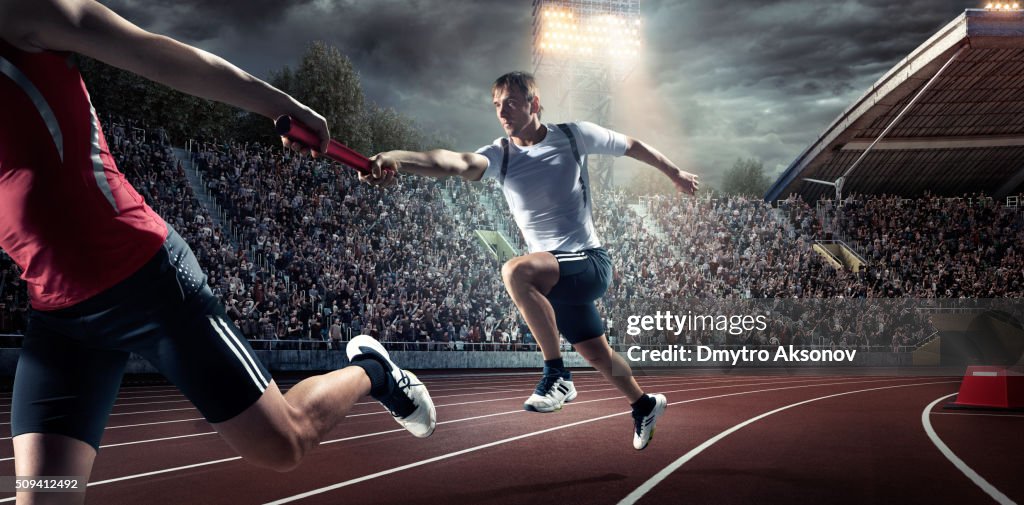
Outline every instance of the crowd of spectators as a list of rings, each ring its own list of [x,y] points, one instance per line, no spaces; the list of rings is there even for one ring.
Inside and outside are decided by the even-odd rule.
[[[503,198],[493,185],[404,177],[397,188],[378,188],[359,183],[352,171],[275,148],[220,140],[195,143],[193,159],[204,190],[215,204],[209,209],[195,197],[184,167],[159,132],[138,134],[138,129],[113,120],[108,141],[119,167],[145,198],[191,245],[231,318],[250,340],[312,342],[336,348],[353,335],[366,332],[399,349],[531,349],[532,337],[501,284],[499,263],[474,235],[476,229],[497,227],[517,241],[507,209],[494,209]],[[927,315],[907,300],[970,297],[1020,297],[1024,290],[1024,255],[1014,249],[1024,235],[1021,212],[980,197],[952,199],[929,195],[911,200],[889,197],[850,197],[839,207],[823,201],[813,208],[795,196],[774,206],[759,199],[655,196],[636,199],[616,190],[595,195],[595,224],[614,261],[614,280],[601,305],[613,343],[877,346],[914,344],[930,336]],[[733,334],[718,330],[626,333],[629,317],[661,310],[723,316],[768,315],[770,331]],[[6,255],[0,254],[0,334],[23,332],[28,299],[16,268]],[[842,237],[868,262],[859,272],[834,267],[811,248],[816,239]]]
[[[501,284],[496,263],[474,236],[474,230],[484,225],[477,200],[460,198],[458,205],[446,203],[445,185],[434,180],[405,178],[399,188],[383,189],[360,184],[352,171],[261,146],[228,143],[201,144],[196,163],[237,242],[250,261],[211,276],[211,283],[224,299],[229,312],[246,335],[259,340],[290,339],[341,340],[363,332],[389,342],[405,342],[418,348],[509,348],[523,343],[516,318]],[[448,207],[461,209],[453,214]]]
[[[1024,240],[1024,221],[1019,208],[1006,207],[982,195],[966,195],[960,198],[946,198],[932,195],[910,200],[884,196],[874,197],[862,196],[849,199],[840,209],[824,204],[824,211],[836,216],[841,235],[857,247],[870,263],[865,276],[869,296],[933,298],[987,298],[1020,297],[1024,291],[1024,253],[1016,249]]]

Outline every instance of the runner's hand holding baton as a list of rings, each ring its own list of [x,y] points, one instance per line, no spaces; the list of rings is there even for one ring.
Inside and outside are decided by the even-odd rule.
[[[394,180],[395,168],[382,167],[380,163],[375,163],[361,154],[336,140],[331,139],[324,155],[333,160],[353,168],[359,172],[360,180],[369,180],[374,184],[387,185]],[[275,120],[275,128],[278,134],[291,142],[297,142],[306,146],[315,146],[320,145],[320,140],[317,134],[301,123],[286,115],[282,115]]]

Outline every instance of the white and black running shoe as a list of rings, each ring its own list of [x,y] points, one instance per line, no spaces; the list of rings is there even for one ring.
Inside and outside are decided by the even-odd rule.
[[[430,436],[436,427],[436,410],[427,389],[412,372],[400,368],[391,360],[387,351],[378,341],[367,335],[358,335],[347,344],[346,353],[350,361],[359,356],[368,356],[380,362],[394,383],[386,396],[377,399],[392,415],[396,421],[416,437],[423,438]]]
[[[640,450],[645,448],[653,437],[656,423],[659,417],[663,415],[667,407],[667,398],[661,394],[650,395],[655,401],[655,405],[649,414],[643,415],[634,410],[633,414],[634,426],[634,431],[633,444],[635,449]]]
[[[577,392],[571,379],[571,375],[545,374],[539,383],[534,392],[524,403],[524,409],[528,411],[545,413],[560,410],[564,404],[569,402],[577,397]]]

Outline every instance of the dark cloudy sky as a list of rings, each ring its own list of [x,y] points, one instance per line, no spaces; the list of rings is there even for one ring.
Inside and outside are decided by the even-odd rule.
[[[795,1],[718,0],[641,0],[643,57],[615,100],[615,128],[650,142],[683,166],[712,181],[738,158],[757,157],[773,175],[787,166],[828,124],[891,67],[964,10],[981,6],[974,1],[928,0]],[[292,2],[276,0],[181,0],[175,1],[115,0],[104,3],[140,26],[172,36],[222,56],[261,78],[286,65],[295,65],[304,47],[312,40],[325,40],[349,56],[360,73],[368,99],[411,116],[422,126],[450,138],[457,149],[472,150],[502,135],[490,105],[489,85],[499,74],[516,69],[530,70],[531,1],[527,0],[313,0]],[[573,118],[545,116],[545,120],[559,121]]]

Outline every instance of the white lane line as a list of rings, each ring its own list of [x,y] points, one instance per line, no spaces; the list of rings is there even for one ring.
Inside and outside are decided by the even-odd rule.
[[[111,413],[110,416],[119,416],[141,414],[158,413],[171,412],[191,410],[196,410],[194,406],[192,407],[188,407],[168,409],[152,410],[139,411],[131,412]]]
[[[439,405],[434,406],[439,408],[442,407],[457,406],[498,401],[503,401],[514,400],[523,398],[523,394],[518,396],[480,400]],[[681,385],[698,384],[704,384],[709,382],[682,381],[682,382],[673,381],[659,384],[652,384],[648,381],[647,386],[664,387],[672,387]],[[345,418],[354,417],[360,417],[374,415],[387,414],[387,411],[377,411],[365,413],[349,414]],[[615,390],[614,386],[596,389],[586,389],[581,392],[583,393],[597,392]],[[732,381],[715,381],[710,383],[720,384],[726,382],[736,382],[740,380],[751,380],[749,379],[737,379]],[[573,401],[572,403],[582,403]],[[377,402],[367,402],[373,404]]]
[[[441,389],[434,386],[436,380],[424,380],[432,392],[440,392],[457,391],[469,389],[487,389],[511,391],[515,389],[502,389],[505,388],[529,385],[536,382],[536,372],[531,372],[529,378],[468,383],[460,384],[460,387],[454,388]],[[700,380],[710,382],[720,379],[740,380],[740,377],[716,376],[655,375],[635,376],[638,382],[645,381],[676,380]],[[180,402],[187,401],[176,387],[170,386],[165,390],[177,392],[177,394],[126,397],[119,395],[116,400],[135,400],[178,397],[183,400],[167,401],[166,403]],[[583,377],[581,381],[574,378],[575,384],[601,384],[606,383],[602,377]],[[783,376],[743,376],[743,380],[762,380],[767,377],[794,378],[794,376]],[[158,402],[141,403],[115,403],[114,407],[162,403]],[[287,385],[295,385],[293,384],[275,382],[284,394],[288,391]],[[10,408],[10,403],[0,403],[0,407]],[[372,404],[377,402],[360,402],[355,405]],[[148,392],[135,391],[128,394],[144,394]],[[492,391],[484,391],[473,394],[488,394]],[[580,372],[573,372],[574,376],[583,374]],[[4,411],[0,413],[9,415],[10,411]],[[482,384],[495,384],[492,386],[482,386]]]
[[[156,425],[184,422],[200,420],[206,420],[202,417],[197,417],[191,418],[184,419],[155,422],[132,424],[127,425],[107,426],[104,431],[109,430],[116,429],[136,427]],[[10,440],[12,437],[2,437],[0,440]]]
[[[177,394],[156,395],[142,396],[132,396],[126,397],[122,396],[118,396],[115,400],[136,400],[151,399],[160,398],[185,397],[182,393],[178,392]]]
[[[438,391],[456,390],[479,385],[497,385],[493,387],[501,387],[521,381],[525,383],[536,382],[539,372],[534,371],[530,372],[495,374],[467,374],[463,377],[477,377],[484,378],[493,377],[493,380],[487,380],[467,382],[461,376],[439,376],[435,377],[427,376],[422,378],[428,386],[433,384],[446,385],[458,383],[460,387],[444,390],[438,389]],[[177,387],[173,386],[122,386],[117,399],[142,399],[164,397],[182,396]],[[157,396],[122,396],[126,394],[143,395],[162,392],[175,392],[179,394],[173,394]],[[298,382],[290,381],[275,381],[282,390],[287,386],[292,386]],[[573,371],[573,376],[596,374],[596,371]],[[0,400],[10,400],[12,393],[0,393]],[[583,377],[583,379],[592,379],[596,381],[601,381],[602,377]],[[642,378],[652,378],[656,376],[638,376],[638,380]],[[147,389],[135,391],[124,391],[129,388],[134,389]],[[0,407],[9,407],[10,403],[0,404]],[[692,377],[676,376],[679,378],[694,378]],[[499,377],[513,377],[509,379],[503,379]]]
[[[705,441],[682,456],[661,470],[620,501],[618,505],[633,505],[648,492],[670,475],[702,452],[727,436],[749,425],[779,412],[817,401],[851,394],[897,388],[939,384],[956,383],[960,381],[942,381],[936,382],[908,384],[888,386],[851,391],[822,396],[790,404],[756,416],[734,426]]]
[[[138,393],[159,392],[163,392],[167,390],[176,390],[175,386],[146,386],[147,390],[133,391],[125,391],[125,389],[129,389],[131,387],[123,386],[119,388],[120,393]],[[10,399],[13,393],[9,391],[8,392],[0,393],[0,399]],[[136,386],[135,388],[140,388],[140,386]]]
[[[463,396],[470,396],[488,394],[492,394],[495,392],[523,392],[524,396],[531,391],[526,391],[522,388],[507,389],[492,391],[469,393],[465,393],[450,395],[445,395],[437,396],[433,395],[434,389],[429,387],[432,399],[441,398],[447,398]],[[374,405],[379,403],[375,401],[371,401],[367,402],[358,402],[353,405]],[[663,384],[649,384],[654,381],[647,381],[649,382],[641,386],[660,386]],[[592,384],[607,383],[603,381],[597,381]],[[593,390],[586,389],[582,392],[591,391]],[[589,383],[583,386],[585,387],[592,383]],[[578,384],[575,380],[573,384]],[[711,381],[702,381],[706,383]],[[662,383],[666,385],[671,383]]]
[[[280,499],[275,501],[265,503],[264,505],[279,505],[288,503],[384,476],[462,455],[524,439],[531,437],[619,416],[631,414],[627,411],[584,420],[517,436],[511,437],[453,452],[378,472]],[[742,392],[699,398],[675,403],[685,403],[725,397],[763,392],[810,387],[820,387],[832,385],[843,385],[870,382],[891,381],[895,379],[883,379],[870,381],[861,381],[803,385]]]
[[[167,403],[178,403],[188,401],[180,394],[176,395],[169,395],[146,397],[128,398],[128,400],[146,399],[166,397],[172,397],[183,398],[179,400],[166,400],[157,402],[123,403],[115,403],[114,407],[124,407],[136,405],[156,404]],[[474,393],[466,393],[451,395],[447,396],[455,396],[492,394],[495,392],[505,392],[522,391],[524,388],[504,389],[500,389],[497,387],[488,387],[489,391],[485,391]],[[363,402],[357,403],[354,405],[373,404],[378,402],[374,402]],[[481,389],[480,387],[472,387],[470,388],[464,388],[448,390]],[[0,411],[0,414],[9,414],[11,411]],[[433,396],[436,398],[442,398],[446,396]],[[0,407],[8,407],[11,405],[0,405]],[[288,390],[282,390],[282,393],[286,393]]]
[[[155,439],[117,443],[104,445],[100,446],[100,449],[103,449],[147,443],[164,441],[210,435],[217,433],[215,432],[205,432],[201,433],[198,433],[166,437]],[[12,461],[15,457],[7,457],[5,458],[0,458],[0,462]]]
[[[515,400],[522,399],[524,395],[519,395],[511,397],[497,398],[445,404],[434,406],[438,408],[443,407],[458,406],[501,401]],[[348,414],[345,418],[356,417],[360,417],[373,415],[390,414],[385,410],[354,414]],[[707,382],[696,383],[687,382],[667,383],[658,385],[658,387],[672,387],[681,385],[696,384],[703,384]],[[598,389],[587,389],[582,392],[584,393],[609,391],[617,389],[614,387],[607,387]],[[717,384],[730,381],[716,381]],[[574,401],[570,403],[576,404],[583,403]],[[736,384],[739,386],[745,384]]]
[[[172,392],[177,393],[175,394],[140,396],[124,396],[119,394],[115,399],[115,401],[128,400],[137,400],[159,398],[184,397],[184,395],[175,388],[171,391],[165,391],[169,393]],[[0,402],[0,407],[4,407],[9,408],[12,404],[8,401],[12,398],[6,398],[7,402]],[[164,391],[154,391],[153,393],[166,392]],[[138,392],[133,394],[139,394]]]
[[[183,398],[178,400],[167,400],[147,402],[123,403],[118,403],[114,405],[114,408],[119,407],[125,407],[143,405],[152,405],[163,404],[176,403],[189,402],[188,398]]]
[[[110,416],[119,416],[141,414],[157,413],[170,412],[190,410],[195,410],[195,407],[185,407],[183,408],[153,410],[132,412],[112,413],[111,412]],[[0,422],[0,425],[9,425],[11,422]]]
[[[190,401],[187,399],[180,400],[176,400],[160,401],[149,402],[127,403],[118,404],[114,405],[114,408],[121,407],[126,407],[144,405],[151,405],[168,404],[188,402]],[[6,411],[0,411],[0,414],[9,414],[12,412],[8,410]]]
[[[542,366],[538,366],[537,368],[531,371],[494,373],[487,372],[471,373],[424,375],[424,380],[437,381],[459,381],[466,377],[482,377],[486,378],[495,377],[515,376],[530,377],[536,377]],[[598,374],[597,370],[572,370],[572,375],[585,375]]]
[[[189,438],[216,434],[216,432],[206,432],[202,433],[198,433],[165,437],[156,439],[141,441],[134,441],[104,445],[100,448],[108,448],[126,446],[152,442],[163,441],[178,439]]]
[[[143,405],[155,405],[181,403],[191,402],[187,399],[183,398],[179,400],[170,400],[146,402],[122,403],[116,403],[112,408],[127,407],[131,407]],[[496,392],[503,392],[518,391],[522,389],[504,389],[497,387],[485,387],[477,386],[470,389],[487,389],[492,390],[483,392],[476,394],[490,394]],[[442,391],[454,391],[463,390],[467,388],[457,388],[459,389],[441,390]],[[8,410],[4,411],[0,411],[0,415],[5,414],[9,414],[12,412]],[[362,404],[372,404],[377,402],[363,402]],[[455,397],[460,395],[451,395]]]
[[[959,470],[974,483],[997,502],[1003,505],[1014,504],[1016,503],[997,489],[959,458],[953,452],[939,437],[933,428],[930,419],[930,412],[937,404],[944,400],[956,395],[958,393],[954,393],[937,398],[922,411],[921,420],[924,429],[929,438],[942,454]]]
[[[105,430],[118,429],[136,427],[145,426],[166,424],[182,422],[195,421],[205,421],[205,417],[195,417],[183,419],[173,420],[154,422],[133,424],[123,425],[109,426],[105,428]]]
[[[118,401],[114,404],[114,408],[141,405],[151,405],[169,403],[179,403],[191,401],[180,394],[177,394],[141,397],[118,398],[117,400],[140,400],[158,398],[181,398],[177,400],[166,400],[150,402],[130,402]],[[514,391],[517,389],[502,389],[514,385],[512,384],[501,386],[473,386],[467,385],[464,387],[444,389],[437,389],[436,392],[461,391],[469,389],[484,389],[498,391]],[[0,415],[5,414],[11,414],[9,409],[4,411],[0,411]],[[10,407],[10,403],[0,404],[0,407]],[[487,394],[492,391],[484,391],[476,394]],[[282,389],[282,393],[286,393],[288,389]],[[430,391],[436,391],[432,387]],[[367,403],[376,403],[374,402],[364,402]]]
[[[138,478],[163,474],[176,471],[184,470],[233,461],[240,460],[242,457],[237,456],[218,460],[199,463],[160,470],[125,477],[115,478],[99,481],[89,482],[86,487],[90,487],[117,482],[134,478]],[[0,500],[0,502],[9,502],[14,500],[14,498]]]

